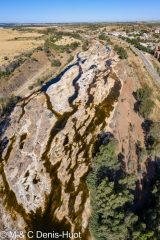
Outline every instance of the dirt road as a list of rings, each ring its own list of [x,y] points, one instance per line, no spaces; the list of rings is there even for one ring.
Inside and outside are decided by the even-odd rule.
[[[48,69],[49,69],[50,65],[50,63],[46,65],[42,68],[42,69],[31,77],[19,88],[13,93],[18,96],[24,95],[22,93],[27,89],[28,91],[28,86],[32,85],[35,81],[36,79],[41,77],[44,72]]]

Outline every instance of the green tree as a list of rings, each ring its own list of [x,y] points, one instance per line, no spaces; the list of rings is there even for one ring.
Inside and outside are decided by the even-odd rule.
[[[143,101],[151,97],[153,91],[152,88],[147,85],[145,87],[141,88],[139,88],[136,92],[136,99],[139,101]]]
[[[154,103],[151,99],[145,99],[145,100],[141,102],[139,109],[139,112],[142,117],[146,119],[147,119],[150,114],[153,110],[155,104]]]
[[[105,34],[100,34],[99,37],[100,40],[106,40],[106,38]]]
[[[70,45],[70,49],[74,51],[75,50],[78,48],[79,44],[79,42],[72,42]]]

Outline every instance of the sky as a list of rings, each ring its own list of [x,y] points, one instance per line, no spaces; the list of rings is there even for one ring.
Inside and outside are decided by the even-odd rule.
[[[156,20],[160,20],[160,0],[96,0],[80,0],[76,1],[70,0],[4,0],[6,1],[0,0],[0,23],[50,23],[73,22],[94,22],[117,21],[141,21]]]

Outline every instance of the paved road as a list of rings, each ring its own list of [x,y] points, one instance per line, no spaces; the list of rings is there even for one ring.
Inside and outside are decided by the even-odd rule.
[[[145,64],[147,68],[152,76],[153,77],[160,83],[160,77],[154,69],[151,64],[148,60],[143,53],[144,52],[142,52],[138,49],[133,46],[131,46],[132,50],[136,52],[141,58]]]
[[[138,49],[131,45],[127,42],[123,40],[113,36],[110,37],[116,38],[115,39],[120,41],[128,46],[130,46],[133,51],[138,54],[139,58],[140,56],[141,58],[149,72],[150,72],[151,76],[156,79],[156,81],[160,83],[160,77],[154,69],[150,62],[148,60],[143,53],[144,52],[142,52]]]

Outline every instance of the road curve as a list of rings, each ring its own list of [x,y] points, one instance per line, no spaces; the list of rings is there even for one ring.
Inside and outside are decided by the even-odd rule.
[[[130,47],[142,60],[149,72],[154,79],[156,79],[157,82],[160,83],[160,77],[154,69],[148,60],[143,53],[144,52],[142,52],[138,49],[132,45],[125,41],[119,38],[112,36],[110,37],[112,37],[127,45],[127,46],[131,46]]]

